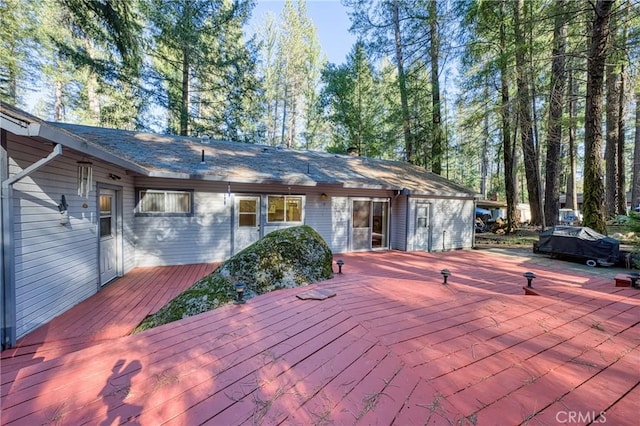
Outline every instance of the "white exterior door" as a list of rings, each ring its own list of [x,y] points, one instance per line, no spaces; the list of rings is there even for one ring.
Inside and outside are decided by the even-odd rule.
[[[234,251],[235,254],[259,239],[261,235],[261,216],[260,207],[261,203],[260,197],[256,196],[235,196],[235,203]]]
[[[117,265],[118,259],[118,215],[116,197],[116,191],[107,189],[100,189],[99,202],[99,227],[100,261],[100,284],[104,285],[118,276],[118,269]]]
[[[414,250],[430,251],[430,234],[429,211],[429,203],[421,202],[417,202],[416,207],[414,243]]]

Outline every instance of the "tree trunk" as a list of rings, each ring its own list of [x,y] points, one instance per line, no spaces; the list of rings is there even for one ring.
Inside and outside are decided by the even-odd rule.
[[[606,234],[606,227],[604,209],[604,191],[601,153],[602,149],[602,116],[603,84],[607,42],[609,35],[609,26],[610,14],[613,3],[611,0],[598,0],[595,6],[595,14],[592,27],[592,33],[588,55],[585,124],[585,154],[584,177],[583,206],[583,224],[598,232]]]
[[[438,20],[437,11],[437,0],[429,0],[429,21],[431,42],[430,47],[431,72],[432,108],[433,141],[431,155],[431,171],[441,176],[442,172],[442,158],[443,150],[441,115],[439,76],[439,38],[437,24]]]
[[[625,128],[625,116],[626,94],[625,96],[626,76],[624,67],[623,65],[620,74],[620,81],[619,94],[620,98],[618,104],[619,108],[618,117],[618,146],[616,151],[617,155],[617,175],[616,179],[617,185],[616,191],[618,195],[617,200],[617,207],[616,212],[620,215],[627,215],[627,202],[626,179],[625,173],[626,169],[625,164]]]
[[[631,207],[634,211],[640,204],[640,86],[638,86],[635,95],[636,106],[635,115],[635,133],[634,144],[633,169],[631,195]]]
[[[567,28],[567,24],[565,16],[566,0],[556,0],[556,15],[554,27],[554,36],[552,56],[552,68],[549,101],[549,111],[546,164],[545,199],[545,226],[554,226],[557,222],[559,210],[559,194],[561,165],[562,119],[564,88],[566,78],[565,69],[565,59]]]
[[[277,96],[274,100],[273,115],[273,121],[272,128],[270,133],[269,142],[270,145],[277,145],[277,141],[278,119],[278,108],[279,102],[277,98]]]
[[[481,162],[480,191],[483,199],[487,199],[488,188],[487,187],[488,165],[488,145],[490,136],[489,131],[489,114],[485,114],[484,120],[483,131],[483,141]],[[489,99],[489,82],[485,80],[484,95],[484,99]]]
[[[181,91],[180,114],[180,130],[179,134],[183,136],[187,136],[189,130],[188,126],[189,116],[189,79],[190,61],[188,49],[185,47],[182,52],[183,53],[182,62],[182,82]]]
[[[101,125],[100,108],[100,104],[97,91],[98,91],[98,82],[96,73],[91,69],[89,69],[87,77],[86,88],[87,102],[87,106],[90,120],[92,125]],[[84,45],[87,51],[89,58],[94,59],[95,54],[93,42],[89,39],[84,40]]]
[[[96,125],[100,125],[100,105],[97,92],[97,88],[98,84],[96,75],[94,72],[90,71],[87,79],[86,90],[88,106],[88,110],[91,124]]]
[[[288,84],[286,81],[284,85],[283,109],[283,113],[281,133],[281,140],[280,144],[284,146],[285,144],[286,124],[288,108]]]
[[[523,0],[516,0],[514,3],[514,32],[516,48],[516,67],[518,110],[518,119],[521,131],[521,143],[522,147],[529,203],[531,214],[531,224],[536,225],[543,225],[544,221],[540,192],[539,164],[533,138],[532,115],[528,81],[526,74],[527,66],[525,58],[525,43],[522,30],[522,16]]]
[[[55,81],[54,86],[54,116],[53,118],[55,122],[60,122],[64,121],[65,116],[63,96],[63,84],[59,81]]]
[[[392,4],[393,21],[394,29],[395,45],[396,63],[397,67],[403,124],[403,130],[405,145],[405,161],[412,163],[414,151],[410,125],[410,116],[408,104],[408,98],[406,84],[406,77],[404,67],[403,51],[401,37],[399,15],[399,7],[398,0],[394,0]]]
[[[287,141],[287,148],[293,148],[295,144],[296,132],[297,105],[298,96],[293,96],[292,98],[291,107],[290,111],[291,123],[288,134]]]
[[[568,112],[569,116],[568,145],[569,174],[567,181],[565,207],[571,209],[578,209],[576,185],[577,153],[576,133],[578,108],[576,100],[578,96],[578,84],[573,75],[572,67],[569,72],[568,80]]]
[[[618,138],[617,157],[616,161],[618,174],[616,178],[617,184],[617,207],[616,212],[620,215],[627,215],[627,209],[626,171],[625,150],[626,141],[625,136],[626,125],[625,120],[627,100],[626,86],[629,80],[626,69],[626,65],[627,61],[621,61],[620,72],[619,103],[618,122]],[[629,9],[631,5],[627,0],[623,4],[624,8],[621,12],[621,16],[619,20],[622,29],[618,45],[621,46],[623,58],[627,58],[628,54],[627,50],[629,21],[628,16]]]
[[[502,19],[500,26],[500,43],[501,53],[500,57],[501,93],[501,114],[503,147],[505,188],[507,205],[506,217],[507,221],[506,233],[511,233],[517,228],[517,212],[516,208],[517,198],[516,165],[515,145],[512,141],[511,136],[511,123],[508,67],[506,51],[507,51],[507,43],[504,19]],[[502,0],[500,12],[502,16],[506,18],[506,0]]]
[[[605,163],[605,203],[606,213],[608,217],[614,217],[616,212],[617,200],[619,196],[617,193],[617,178],[618,174],[617,163],[617,151],[619,143],[618,139],[619,135],[619,115],[620,108],[619,104],[620,98],[620,76],[617,61],[615,37],[617,22],[614,14],[612,14],[610,24],[610,34],[608,45],[608,60],[606,66],[606,135],[604,155]]]

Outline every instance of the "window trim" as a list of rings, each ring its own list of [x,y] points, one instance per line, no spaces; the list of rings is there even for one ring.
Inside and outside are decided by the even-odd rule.
[[[135,217],[190,217],[194,216],[195,205],[194,202],[194,195],[195,191],[192,189],[159,188],[150,187],[135,187]],[[165,212],[140,212],[141,194],[142,191],[149,192],[164,193],[166,198],[166,193],[189,193],[189,213]]]
[[[302,195],[267,194],[265,202],[266,206],[265,211],[265,219],[267,224],[272,225],[280,225],[299,224],[303,224],[305,219],[305,197],[306,196]],[[269,201],[270,197],[279,198],[284,198],[285,207],[287,202],[287,198],[300,198],[300,221],[295,221],[287,220],[286,215],[286,207],[284,211],[285,213],[285,219],[281,221],[269,221]]]

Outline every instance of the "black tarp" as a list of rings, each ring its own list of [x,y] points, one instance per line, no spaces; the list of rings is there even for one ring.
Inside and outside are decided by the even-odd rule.
[[[562,255],[576,257],[589,260],[590,259],[597,261],[616,262],[619,260],[619,241],[601,234],[588,227],[562,226],[555,226],[540,233],[538,242],[536,248],[540,253],[547,253],[555,255]]]

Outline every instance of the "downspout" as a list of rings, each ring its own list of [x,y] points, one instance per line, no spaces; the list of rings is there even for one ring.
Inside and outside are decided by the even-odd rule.
[[[57,157],[62,155],[62,145],[56,144],[50,154],[46,157],[39,160],[20,172],[3,180],[1,186],[1,192],[2,240],[2,261],[3,271],[2,294],[2,304],[4,312],[2,334],[2,348],[6,349],[14,345],[16,341],[16,308],[15,275],[14,237],[13,202],[13,185],[53,160]],[[5,142],[6,134],[3,134],[3,142]]]

